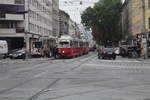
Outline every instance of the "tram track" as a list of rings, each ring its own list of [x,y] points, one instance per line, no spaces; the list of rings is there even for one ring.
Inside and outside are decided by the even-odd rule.
[[[50,89],[52,86],[55,85],[57,82],[61,80],[61,78],[58,78],[54,80],[52,83],[50,83],[48,86],[45,87],[46,87],[40,90],[41,90],[36,93],[32,96],[26,100],[35,100],[38,99],[39,96],[47,92],[49,92],[50,91]],[[89,61],[91,57],[92,56],[93,59],[95,56],[90,55],[88,58],[86,58],[86,60],[82,61],[82,63],[80,62],[80,64],[76,66],[75,66],[69,70],[68,71],[61,71],[60,73],[62,73],[62,72],[70,72],[70,71],[73,71],[78,68],[81,67],[82,64],[86,63],[87,61]],[[83,57],[85,58],[84,56],[83,57],[80,57],[80,59],[72,60],[71,62],[68,62],[69,61],[65,62],[65,63],[69,64],[75,62],[75,61],[79,61],[80,59],[83,59]],[[64,61],[63,62],[64,62]],[[50,100],[51,100],[51,99]]]
[[[58,79],[55,80],[44,88],[40,90],[40,91],[36,93],[32,96],[27,99],[28,100],[34,100],[38,98],[41,94],[45,93],[45,91],[51,87],[59,81],[62,80],[58,78]]]
[[[74,66],[70,69],[66,71],[59,71],[63,73],[64,72],[69,72],[73,71],[78,68],[82,66],[81,65],[85,63],[91,59],[95,57],[96,56],[92,54],[94,53],[91,54],[82,56],[77,58],[71,59],[71,62],[69,58],[69,60],[59,60],[62,62],[66,64],[73,64],[71,63],[78,61],[76,62],[80,62],[79,64]],[[24,68],[22,69],[16,70],[16,67],[13,71],[13,69],[10,71],[16,72],[13,74],[17,73],[16,74],[18,73],[27,72],[31,70],[34,70],[36,67],[36,69],[40,68],[44,66],[48,66],[50,63],[54,64],[56,63],[52,62],[56,60],[52,60],[49,62],[50,61],[44,62],[44,65],[40,63],[39,65],[39,63],[33,66],[28,68]],[[24,81],[17,83],[17,84],[6,89],[0,90],[0,94],[3,94],[14,89],[23,85],[40,77],[41,75],[42,74],[38,75],[33,75],[35,76],[29,79],[25,79]],[[55,79],[53,79],[55,80],[44,88],[39,91],[32,96],[27,99],[28,100],[34,100],[36,99],[46,91],[54,85],[59,81],[62,79],[61,78]],[[45,71],[41,73],[44,75],[43,73],[45,73],[48,71]]]

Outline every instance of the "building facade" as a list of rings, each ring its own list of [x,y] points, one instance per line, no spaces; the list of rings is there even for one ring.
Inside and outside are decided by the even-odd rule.
[[[77,26],[75,22],[71,19],[69,19],[69,28],[68,32],[69,30],[69,35],[76,37],[77,35]]]
[[[59,30],[60,34],[59,32],[60,36],[63,35],[67,34],[68,36],[69,32],[69,21],[70,17],[67,13],[62,10],[59,10],[59,20],[60,32]]]
[[[125,37],[131,34],[131,27],[130,29],[131,25],[131,20],[130,22],[131,18],[131,15],[128,13],[132,11],[129,11],[131,7],[131,3],[130,2],[129,4],[130,0],[126,0],[122,6],[122,14],[121,12],[122,18],[122,36],[125,40]]]
[[[122,14],[122,34],[126,34],[126,33],[132,37],[134,38],[131,38],[132,42],[133,40],[132,45],[136,45],[141,47],[142,48],[144,53],[149,53],[150,56],[150,0],[125,0],[124,5],[123,3]]]
[[[58,0],[14,0],[0,0],[0,39],[4,39],[8,41],[9,49],[10,50],[18,48],[23,48],[21,47],[26,46],[26,47],[29,52],[32,48],[32,42],[36,41],[40,41],[51,40],[56,39],[59,33],[59,29],[58,12],[59,9]]]
[[[25,11],[24,5],[24,1],[22,0],[10,0],[8,1],[4,0],[0,0],[0,39],[3,40],[7,40],[8,44],[9,50],[17,48],[19,48],[23,47],[24,43],[25,29],[24,24],[25,24],[24,22],[25,18],[24,14],[20,13],[21,12]]]
[[[125,0],[125,1],[122,8],[122,20],[123,28],[123,32],[128,32],[130,34],[135,35],[141,33],[145,31],[150,31],[150,0]],[[129,25],[127,26],[124,25]]]
[[[53,26],[53,37],[56,38],[59,36],[59,0],[52,0],[52,12]]]
[[[50,0],[25,0],[25,11],[27,11],[29,12],[25,14],[25,40],[27,44],[26,45],[26,46],[28,50],[32,49],[32,42],[37,41],[44,41],[50,39],[50,36],[54,35],[52,34],[53,30],[52,25],[53,24],[52,19],[52,1]]]

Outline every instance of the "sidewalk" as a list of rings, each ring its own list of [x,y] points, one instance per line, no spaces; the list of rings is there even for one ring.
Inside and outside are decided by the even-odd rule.
[[[135,60],[140,61],[146,63],[150,63],[150,58],[145,59],[143,58],[138,58]]]

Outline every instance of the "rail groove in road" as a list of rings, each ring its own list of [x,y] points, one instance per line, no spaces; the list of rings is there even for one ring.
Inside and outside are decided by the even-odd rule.
[[[35,94],[31,97],[26,100],[36,100],[38,97],[46,92],[48,92],[50,87],[51,87],[59,81],[62,79],[60,78],[57,79],[41,90]],[[96,56],[94,54],[94,56],[90,55],[90,56],[85,59],[87,60],[82,61],[82,64],[80,61],[82,59],[86,57],[84,56],[77,59],[72,59],[72,61],[66,61],[64,60],[62,61],[68,64],[73,63],[73,62],[78,61],[80,62],[80,64],[76,66],[75,66],[68,71],[60,71],[63,72],[69,72],[74,70],[78,68],[83,64],[90,60],[91,56],[92,56],[92,58]],[[60,72],[59,71],[59,73],[60,73]]]
[[[32,78],[24,80],[24,81],[17,84],[13,86],[6,89],[0,90],[0,94],[3,94],[11,90],[23,85],[33,80],[38,78],[39,76],[40,75],[42,74],[38,74],[39,75],[36,75]],[[44,63],[40,64],[34,66],[30,68],[26,68],[17,70],[17,74],[22,73],[26,71],[28,71],[32,70],[36,68],[40,68],[43,64]],[[7,77],[7,79],[10,78],[12,77]],[[46,62],[45,64],[47,64]],[[18,71],[19,71],[19,72],[18,73]]]
[[[11,90],[23,85],[26,83],[31,81],[35,79],[36,78],[31,78],[33,79],[29,79],[17,84],[16,85],[9,88],[8,89],[0,90],[0,94],[3,94]]]
[[[26,100],[36,100],[34,99],[38,98],[38,96],[39,96],[43,93],[48,89],[62,79],[57,79],[55,80],[47,86],[35,94]]]

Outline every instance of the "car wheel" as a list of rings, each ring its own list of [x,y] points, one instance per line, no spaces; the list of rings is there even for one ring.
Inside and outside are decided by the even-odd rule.
[[[13,57],[10,57],[10,59],[13,59]]]

